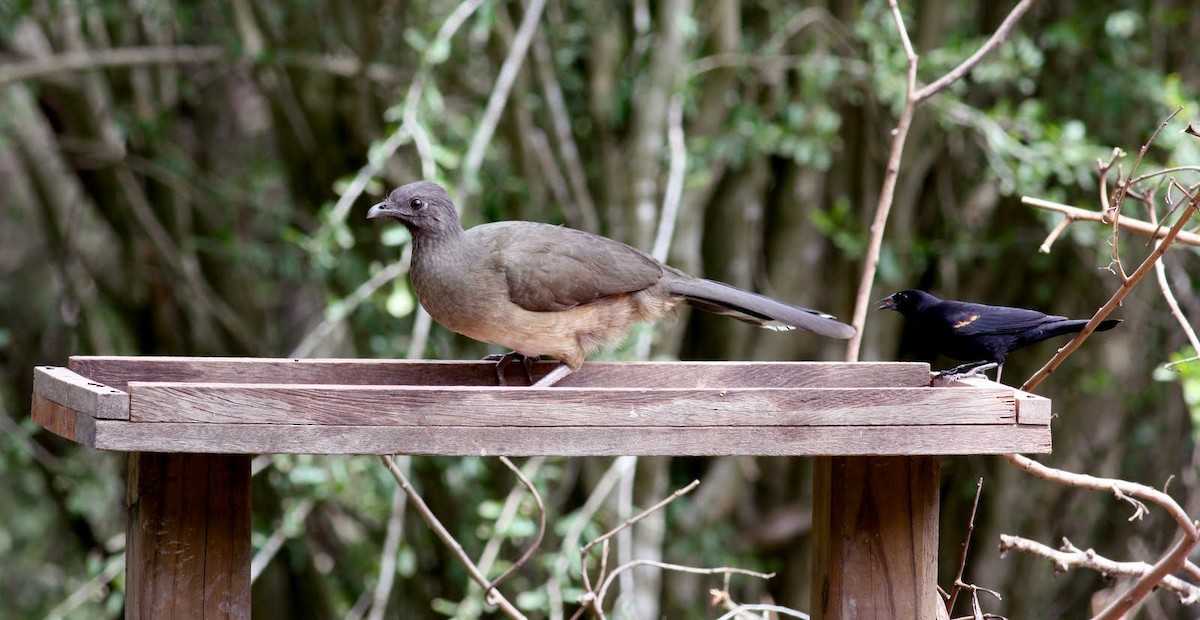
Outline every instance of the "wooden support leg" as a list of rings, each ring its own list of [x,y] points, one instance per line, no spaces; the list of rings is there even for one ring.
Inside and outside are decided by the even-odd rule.
[[[128,458],[127,499],[128,515],[126,557],[126,619],[215,618],[250,618],[250,455],[155,453],[131,453]]]
[[[941,599],[936,595],[939,491],[939,461],[937,456],[897,457],[818,457],[815,462],[814,487],[811,613],[814,620],[856,619],[937,618],[937,605]]]

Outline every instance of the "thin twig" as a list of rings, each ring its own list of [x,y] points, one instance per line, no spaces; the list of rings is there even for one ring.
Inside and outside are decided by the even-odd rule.
[[[910,41],[897,0],[889,0],[889,5],[908,63],[905,103],[893,134],[883,183],[876,206],[875,214],[870,230],[870,237],[863,264],[851,323],[855,330],[847,345],[846,362],[858,362],[867,310],[880,256],[884,232],[892,205],[905,143],[915,111],[916,103],[915,95],[918,58]]]
[[[636,515],[628,519],[599,537],[589,542],[581,548],[581,555],[585,558],[590,549],[596,545],[607,540],[622,530],[635,524],[641,520],[672,502],[681,496],[696,488],[700,484],[699,480],[693,480],[691,483],[675,491],[671,495]]]
[[[1001,24],[983,45],[973,54],[956,67],[937,80],[923,87],[915,93],[914,102],[919,105],[963,77],[1006,39],[1023,16],[1033,4],[1033,0],[1021,0],[1009,13]]]
[[[588,498],[573,517],[570,526],[562,537],[562,551],[557,559],[551,576],[547,583],[547,592],[551,600],[550,611],[550,620],[559,620],[563,617],[562,582],[566,579],[570,560],[566,550],[575,548],[587,525],[616,485],[622,474],[636,463],[636,457],[624,456],[615,459],[596,484]]]
[[[1118,306],[1144,276],[1148,274],[1158,260],[1172,243],[1183,227],[1190,219],[1200,205],[1194,195],[1189,195],[1189,204],[1162,241],[1113,295],[1107,303],[1101,307],[1084,327],[1068,344],[1063,347],[1040,369],[1021,386],[1021,391],[1031,391],[1053,372],[1072,353],[1082,344],[1108,315]]]
[[[389,455],[381,455],[380,458],[399,485],[404,489],[412,506],[431,528],[439,539],[449,548],[452,553],[462,564],[473,580],[483,588],[488,588],[490,584],[486,577],[478,568],[459,543],[440,521],[412,486],[406,475],[402,472]],[[526,620],[526,616],[522,613],[497,590],[493,590],[487,598],[488,602],[496,606],[510,618]]]
[[[485,592],[485,596],[492,591],[525,565],[529,561],[540,546],[544,538],[546,527],[546,513],[544,503],[536,488],[526,475],[507,458],[501,455],[500,460],[513,472],[533,497],[538,507],[539,519],[539,527],[536,537],[519,559],[515,562],[503,573],[492,581],[490,586]]]
[[[1189,554],[1196,546],[1198,538],[1194,523],[1191,531],[1185,530],[1180,538],[1168,553],[1161,558],[1152,568],[1143,574],[1122,594],[1111,601],[1093,620],[1121,620],[1140,601],[1163,582],[1171,573],[1182,568]]]
[[[1046,480],[1080,488],[1114,493],[1119,499],[1133,498],[1150,502],[1165,510],[1176,522],[1183,531],[1194,530],[1194,525],[1190,518],[1180,505],[1170,496],[1150,486],[1119,479],[1105,478],[1082,474],[1051,468],[1022,455],[1010,454],[1003,457],[1011,464],[1030,474]]]
[[[1099,223],[1110,223],[1101,212],[1087,210],[1034,197],[1023,196],[1021,200],[1023,204],[1064,214],[1071,220],[1078,220],[1091,221]],[[1157,238],[1163,238],[1167,232],[1154,224],[1127,216],[1121,214],[1117,221],[1121,227],[1132,232]],[[1177,236],[1175,242],[1184,245],[1200,247],[1200,235],[1182,231]]]
[[[46,616],[46,620],[62,620],[75,609],[92,599],[104,587],[115,579],[125,568],[125,563],[122,554],[118,553],[108,558],[102,571],[75,590],[62,602],[50,611]]]
[[[1050,253],[1052,245],[1061,234],[1074,221],[1072,217],[1066,216],[1053,228],[1037,251],[1041,253]]]
[[[946,603],[946,610],[948,614],[952,614],[958,594],[961,590],[961,586],[966,564],[969,547],[974,527],[975,518],[980,499],[984,479],[980,477],[977,483],[977,488],[969,518],[967,531],[962,546],[958,568],[954,581],[954,585]]]
[[[1200,341],[1190,322],[1184,315],[1172,290],[1166,272],[1165,257],[1155,263],[1156,278],[1163,296],[1173,317],[1176,319],[1192,347],[1193,352],[1200,354]],[[1157,224],[1153,207],[1151,206],[1150,211],[1152,222]]]
[[[590,604],[601,605],[606,596],[609,587],[615,578],[625,571],[641,566],[650,566],[665,570],[694,574],[708,575],[733,573],[745,575],[762,579],[772,579],[776,573],[764,573],[736,567],[701,568],[667,563],[653,560],[637,559],[626,563],[614,569],[607,577],[596,592],[593,599],[589,599],[588,594],[583,597]]]
[[[386,614],[388,601],[394,585],[398,552],[403,536],[407,494],[401,489],[397,487],[394,491],[386,529],[384,542],[380,555],[379,579],[372,594],[370,611],[367,616],[368,620],[383,620]],[[411,466],[411,456],[398,456],[400,462],[398,466],[401,471],[409,471]]]
[[[1039,542],[1016,536],[1001,534],[1000,552],[1013,550],[1043,558],[1052,562],[1058,571],[1063,572],[1076,568],[1086,568],[1097,572],[1107,577],[1122,575],[1140,577],[1152,570],[1153,566],[1144,562],[1120,562],[1108,559],[1097,554],[1092,550],[1079,550],[1064,540],[1064,550],[1054,549]],[[1184,604],[1190,605],[1200,601],[1200,587],[1177,577],[1167,575],[1161,581],[1160,586],[1178,595]]]

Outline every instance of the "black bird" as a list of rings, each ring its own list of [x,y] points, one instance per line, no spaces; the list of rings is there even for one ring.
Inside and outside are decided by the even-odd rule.
[[[905,316],[918,339],[938,353],[953,359],[966,362],[948,370],[940,372],[939,376],[972,375],[997,367],[997,382],[1007,354],[1017,349],[1057,336],[1081,331],[1089,320],[1050,315],[1023,308],[996,306],[942,299],[920,290],[906,289],[876,302],[876,309],[896,310]],[[1122,322],[1118,319],[1110,319],[1101,322],[1095,331],[1110,330]]]

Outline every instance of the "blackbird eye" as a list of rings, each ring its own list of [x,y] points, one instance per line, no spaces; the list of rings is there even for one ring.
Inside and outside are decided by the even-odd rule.
[[[423,200],[419,198],[413,198],[410,202],[410,207],[415,210],[419,210],[423,208],[425,204]]]

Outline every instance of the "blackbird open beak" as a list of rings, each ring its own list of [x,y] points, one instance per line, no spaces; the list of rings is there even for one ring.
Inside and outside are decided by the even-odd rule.
[[[892,296],[890,296],[880,300],[875,303],[875,309],[880,310],[891,309],[895,309],[895,303]]]
[[[389,216],[391,210],[388,203],[386,202],[381,202],[372,206],[367,213],[367,219],[371,219]]]

